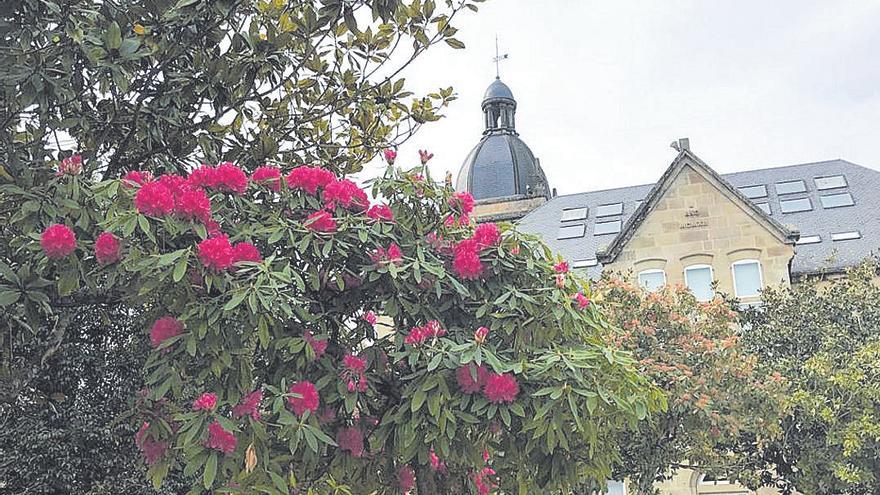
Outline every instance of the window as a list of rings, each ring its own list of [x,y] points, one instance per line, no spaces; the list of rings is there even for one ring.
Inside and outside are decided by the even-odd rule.
[[[621,220],[616,220],[608,222],[596,222],[594,230],[594,235],[614,234],[620,232],[621,228]]]
[[[576,260],[572,262],[572,268],[576,269],[581,268],[593,267],[598,265],[598,260],[594,258],[590,259]]]
[[[665,271],[658,269],[650,269],[639,272],[638,277],[639,285],[651,292],[657,291],[665,285],[666,285],[666,280]]]
[[[623,203],[615,203],[611,204],[602,205],[598,206],[596,210],[596,216],[599,217],[618,215],[621,215],[623,211]]]
[[[753,297],[758,295],[763,286],[761,267],[759,261],[755,260],[743,260],[732,263],[732,267],[734,286],[734,292],[737,297]]]
[[[789,194],[793,193],[806,192],[806,186],[804,180],[794,180],[790,181],[777,182],[775,185],[777,194]]]
[[[847,181],[843,175],[833,175],[835,176],[818,177],[814,178],[815,185],[817,190],[822,190],[845,187],[847,186]]]
[[[800,199],[784,200],[780,201],[780,208],[783,213],[791,213],[804,211],[808,211],[812,210],[812,201],[808,198],[802,198]]]
[[[853,199],[850,193],[842,193],[838,194],[833,194],[820,196],[820,201],[824,209],[826,209],[849,206],[855,205]]]
[[[685,284],[699,301],[707,301],[713,299],[714,293],[712,288],[713,276],[711,265],[693,265],[685,268]]]
[[[831,236],[832,241],[841,241],[859,239],[862,237],[859,231],[850,231],[848,232],[836,233],[832,233]]]
[[[731,484],[729,480],[717,478],[711,475],[706,474],[702,475],[699,481],[699,484],[704,485],[718,485],[722,484],[727,485]]]
[[[761,184],[759,185],[747,186],[739,188],[739,191],[748,198],[752,199],[755,198],[761,198],[767,196],[767,189],[765,185]]]
[[[584,220],[587,216],[587,207],[580,207],[578,208],[570,208],[562,210],[561,221],[563,222],[575,220]]]
[[[564,225],[560,227],[558,232],[557,239],[567,239],[580,237],[584,236],[585,230],[585,224],[576,224],[574,225]]]
[[[808,244],[813,244],[821,242],[821,237],[818,235],[811,235],[803,236],[802,234],[796,242],[797,245]]]
[[[767,202],[763,202],[761,203],[756,203],[756,207],[757,206],[764,211],[767,215],[771,215],[772,214],[772,210],[770,204]]]
[[[626,495],[626,492],[624,483],[619,481],[609,480],[607,483],[607,490],[604,495]]]

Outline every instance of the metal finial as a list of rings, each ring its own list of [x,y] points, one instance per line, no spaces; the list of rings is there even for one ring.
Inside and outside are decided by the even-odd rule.
[[[498,38],[496,34],[495,40],[495,44],[496,52],[495,57],[492,59],[496,66],[496,79],[500,79],[500,62],[508,58],[509,54],[505,53],[506,54],[500,54],[499,51]]]

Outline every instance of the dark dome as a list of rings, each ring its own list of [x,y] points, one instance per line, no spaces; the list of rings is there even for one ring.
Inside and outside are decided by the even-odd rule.
[[[494,82],[487,88],[483,99],[484,103],[488,100],[500,98],[514,100],[512,92],[508,86],[499,79],[497,77]]]
[[[529,147],[516,135],[504,133],[493,133],[484,136],[467,157],[459,172],[456,185],[457,190],[470,192],[476,200],[482,200],[515,196],[540,196],[549,197],[549,186],[545,175]]]
[[[517,104],[509,87],[497,77],[486,90],[482,104],[485,128],[482,138],[465,160],[459,172],[456,185],[457,190],[470,192],[476,200],[489,200],[497,198],[522,197],[550,197],[550,189],[545,175],[533,153],[519,137],[515,127],[515,115]]]

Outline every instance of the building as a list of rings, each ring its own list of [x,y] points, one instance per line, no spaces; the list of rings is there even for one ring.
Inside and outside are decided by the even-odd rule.
[[[880,190],[880,173],[840,159],[720,175],[691,151],[687,138],[672,144],[679,152],[657,183],[557,196],[531,150],[516,133],[514,121],[516,102],[509,87],[497,78],[488,88],[482,106],[487,126],[479,143],[467,157],[458,176],[457,189],[470,192],[476,199],[475,215],[478,221],[514,220],[521,231],[539,235],[575,269],[581,269],[594,279],[606,270],[615,270],[651,290],[667,284],[685,283],[701,301],[712,299],[717,291],[735,296],[745,303],[758,303],[764,286],[793,284],[808,276],[833,276],[873,255],[880,239],[880,204],[870,199]],[[684,470],[674,479],[659,487],[667,495],[746,495],[749,490],[724,481],[706,480],[700,473]],[[761,494],[777,493],[763,488]],[[610,493],[623,489],[619,484]]]

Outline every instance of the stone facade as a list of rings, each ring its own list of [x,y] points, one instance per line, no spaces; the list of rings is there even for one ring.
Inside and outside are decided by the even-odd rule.
[[[519,197],[501,198],[490,200],[478,201],[475,205],[472,215],[475,220],[479,222],[486,221],[508,221],[518,219],[546,202],[546,198],[542,196],[535,197]]]
[[[631,272],[634,278],[642,270],[664,270],[667,284],[685,284],[684,269],[695,264],[712,266],[713,279],[717,281],[719,291],[735,295],[731,264],[745,260],[759,260],[763,286],[789,285],[789,264],[794,255],[794,247],[773,233],[764,222],[755,219],[755,212],[714,184],[709,177],[686,164],[663,193],[617,256],[605,269],[626,273]],[[743,302],[755,302],[759,297],[742,297]]]

